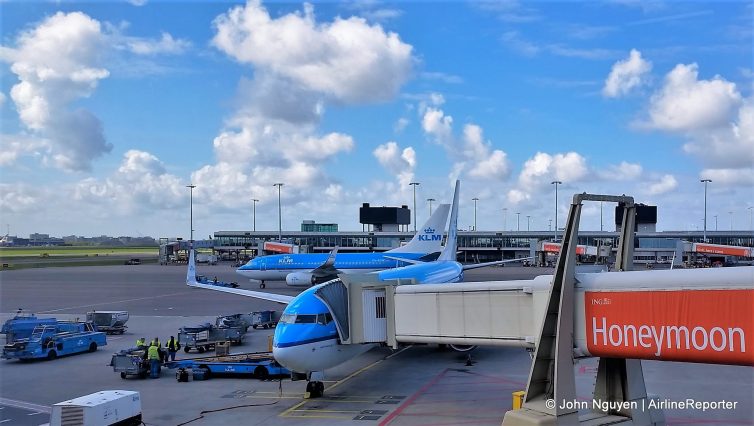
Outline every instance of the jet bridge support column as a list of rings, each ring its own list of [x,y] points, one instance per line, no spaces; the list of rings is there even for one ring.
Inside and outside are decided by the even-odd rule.
[[[547,303],[538,342],[530,372],[522,409],[507,412],[503,421],[503,426],[536,425],[575,425],[588,420],[590,425],[612,424],[630,422],[635,425],[650,425],[649,416],[631,412],[609,413],[590,413],[581,420],[575,404],[577,400],[574,369],[574,299],[576,252],[581,209],[583,200],[617,202],[624,204],[624,216],[618,256],[618,269],[628,270],[633,261],[633,242],[635,218],[634,198],[625,196],[593,195],[584,193],[574,195],[570,209],[561,249]],[[631,401],[647,398],[639,361],[629,360],[601,359],[595,392],[595,399],[599,398],[605,401]]]

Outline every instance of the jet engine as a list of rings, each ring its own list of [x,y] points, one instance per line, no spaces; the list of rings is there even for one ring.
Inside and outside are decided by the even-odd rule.
[[[476,345],[467,345],[449,344],[449,347],[455,351],[460,352],[469,352],[473,350],[478,346]]]
[[[310,286],[316,283],[316,278],[312,273],[306,272],[292,272],[286,276],[286,284],[290,286]]]

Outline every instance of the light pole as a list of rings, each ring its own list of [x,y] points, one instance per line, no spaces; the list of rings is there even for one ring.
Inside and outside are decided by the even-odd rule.
[[[548,230],[550,230],[551,232],[552,228],[552,219],[549,219],[549,223]]]
[[[733,211],[729,211],[730,219],[730,230],[733,231]]]
[[[530,231],[530,217],[532,216],[528,215],[527,216],[527,231]]]
[[[413,203],[414,221],[413,219],[414,225],[414,232],[416,233],[417,229],[416,218],[416,186],[420,185],[420,183],[416,182],[412,182],[408,184],[412,186],[413,186]]]
[[[279,242],[282,242],[282,220],[281,199],[281,189],[284,184],[285,183],[276,183],[272,185],[278,187],[278,196],[279,218]]]
[[[715,220],[715,231],[718,231],[718,215],[715,215],[713,216]]]
[[[429,214],[431,217],[432,213],[432,202],[437,200],[433,199],[435,198],[428,198],[427,200],[429,203]]]
[[[551,184],[555,185],[555,230],[554,232],[555,240],[557,243],[558,235],[558,185],[563,184],[561,183],[563,182],[555,180],[557,181],[552,181]]]
[[[750,230],[753,230],[754,232],[754,207],[750,207],[746,208],[750,211]]]
[[[505,233],[507,226],[507,214],[508,208],[503,208],[503,230]]]
[[[604,202],[600,201],[600,230],[602,233],[603,229],[603,203]]]
[[[478,230],[477,229],[477,201],[480,200],[476,197],[475,196],[472,200],[474,201],[474,231]]]
[[[192,184],[188,185],[185,186],[190,189],[190,244],[193,245],[193,230],[194,232],[193,225],[193,190],[196,186]]]
[[[516,212],[517,218],[517,231],[520,231],[520,214],[521,214],[520,212]]]
[[[256,231],[256,215],[255,211],[256,203],[260,201],[257,199],[252,199],[253,205],[253,231]]]
[[[703,231],[703,242],[706,242],[707,217],[707,184],[711,182],[711,180],[709,179],[701,179],[700,182],[704,183],[704,217],[703,222],[704,220]]]

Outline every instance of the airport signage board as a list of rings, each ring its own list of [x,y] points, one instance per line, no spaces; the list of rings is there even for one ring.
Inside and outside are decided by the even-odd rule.
[[[748,247],[729,246],[712,244],[694,243],[694,252],[701,253],[711,254],[733,256],[748,257],[752,257],[752,249]]]
[[[588,354],[592,356],[709,363],[754,366],[754,315],[754,289],[733,289],[729,290],[619,291],[585,292],[585,329]]]

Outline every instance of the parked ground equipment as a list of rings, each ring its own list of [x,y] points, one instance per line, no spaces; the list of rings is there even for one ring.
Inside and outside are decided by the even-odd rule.
[[[184,350],[187,354],[191,349],[195,349],[200,353],[214,349],[216,343],[221,342],[228,341],[239,344],[242,342],[246,331],[246,327],[242,325],[231,327],[217,326],[209,323],[205,323],[192,327],[181,327],[178,336],[178,341],[184,348]]]
[[[142,379],[146,378],[149,374],[150,366],[150,361],[146,358],[146,349],[139,349],[133,348],[131,349],[123,350],[117,353],[113,354],[110,365],[113,367],[113,371],[119,373],[121,378],[125,379],[130,376],[135,376]]]
[[[92,322],[96,327],[98,331],[102,331],[108,334],[123,334],[127,328],[125,324],[129,318],[129,313],[126,311],[92,311],[87,313],[87,321]]]
[[[28,339],[21,339],[4,346],[2,357],[8,359],[30,360],[35,359],[54,359],[60,356],[85,352],[95,352],[99,347],[107,344],[105,333],[96,331],[94,325],[89,322],[66,322],[60,321],[53,325],[37,325]]]
[[[50,421],[50,426],[78,425],[85,426],[142,425],[142,412],[139,392],[123,390],[106,390],[59,403],[53,405]]]
[[[182,375],[180,370],[191,371],[195,380],[203,380],[216,375],[245,375],[260,379],[266,379],[273,376],[289,376],[291,372],[276,362],[270,352],[256,352],[223,356],[205,357],[179,360],[166,363],[166,367],[171,369],[178,368],[177,379],[181,382]]]
[[[13,318],[8,320],[4,323],[0,332],[6,335],[6,344],[9,344],[21,339],[28,339],[31,335],[35,327],[39,325],[53,325],[57,324],[57,320],[54,318],[37,318],[34,314],[24,313],[20,310]]]
[[[218,281],[216,277],[211,279],[205,276],[201,275],[196,275],[196,279],[198,283],[203,284],[210,285],[214,285],[224,287],[229,287],[236,288],[240,285],[236,282],[224,282],[219,280]]]
[[[265,311],[252,312],[252,318],[251,325],[254,329],[261,328],[267,329],[275,327],[280,317],[280,313],[276,311],[269,310]]]

